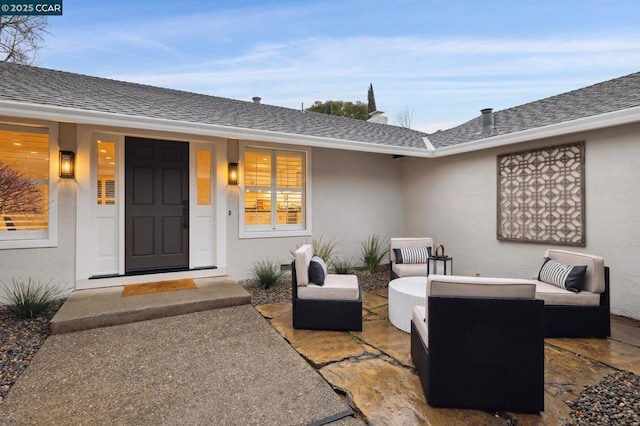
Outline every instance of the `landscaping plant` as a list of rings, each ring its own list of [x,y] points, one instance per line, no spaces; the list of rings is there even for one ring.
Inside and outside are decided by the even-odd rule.
[[[351,274],[353,271],[353,262],[351,258],[345,257],[336,257],[331,260],[331,266],[336,274]]]
[[[319,237],[321,239],[312,241],[313,251],[314,255],[321,257],[325,262],[325,263],[330,264],[331,260],[335,253],[338,242],[332,239],[327,241],[323,241],[323,237]],[[295,258],[295,249],[294,251],[290,251],[292,258]],[[296,250],[302,245],[301,244],[296,246]],[[306,242],[302,244],[308,244]]]
[[[43,283],[30,278],[27,280],[21,280],[13,279],[10,285],[3,283],[2,288],[4,295],[3,302],[9,310],[15,313],[17,317],[22,319],[29,318],[34,318],[47,312],[52,306],[55,301],[63,296],[63,290],[58,287],[53,285],[51,281],[47,283]]]
[[[268,289],[275,285],[284,274],[279,264],[274,261],[266,259],[261,259],[253,263],[251,270],[254,278],[258,283],[259,287],[264,289]]]
[[[387,242],[382,240],[382,238],[377,234],[373,234],[366,240],[360,242],[363,263],[366,270],[372,273],[377,270],[381,262],[387,255],[389,250]]]

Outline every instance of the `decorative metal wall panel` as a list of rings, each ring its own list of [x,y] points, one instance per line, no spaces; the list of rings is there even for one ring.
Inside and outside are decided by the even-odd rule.
[[[501,155],[497,157],[497,238],[501,240],[574,246],[585,246],[584,142]]]

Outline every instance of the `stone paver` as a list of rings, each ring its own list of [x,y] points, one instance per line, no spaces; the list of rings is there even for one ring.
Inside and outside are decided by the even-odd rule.
[[[393,358],[404,365],[414,367],[410,355],[410,334],[404,332],[396,328],[387,319],[365,321],[363,324],[363,331],[350,333],[370,345]]]
[[[396,328],[388,322],[387,290],[383,289],[363,295],[363,332],[333,332],[293,330],[291,323],[291,304],[287,303],[261,306],[257,308],[285,338],[291,342],[292,346],[316,367],[328,383],[346,395],[351,405],[371,424],[463,424],[484,425],[503,424],[534,425],[565,425],[569,420],[571,411],[567,403],[574,400],[587,385],[597,383],[609,374],[619,369],[640,374],[640,323],[623,318],[612,318],[612,339],[545,339],[545,411],[538,414],[506,413],[490,413],[473,410],[434,408],[427,404],[410,357],[410,335]]]
[[[618,369],[630,371],[636,374],[640,375],[640,350],[638,347],[610,339],[564,339],[555,338],[553,339],[546,339],[547,343],[584,356],[601,362],[610,366],[614,366]]]
[[[353,357],[370,357],[380,355],[378,351],[347,333],[328,331],[296,330],[292,327],[291,303],[280,303],[269,305],[261,305],[256,307],[258,311],[270,320],[273,327],[305,358],[316,368],[320,367],[330,362],[334,362]]]

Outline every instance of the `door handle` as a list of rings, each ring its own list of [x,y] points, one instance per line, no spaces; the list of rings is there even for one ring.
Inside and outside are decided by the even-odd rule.
[[[189,201],[187,200],[183,200],[182,204],[183,222],[183,228],[185,229],[189,229]]]

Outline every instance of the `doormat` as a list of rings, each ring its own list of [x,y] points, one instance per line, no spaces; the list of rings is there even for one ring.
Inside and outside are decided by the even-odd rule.
[[[123,297],[128,296],[174,291],[182,290],[197,289],[197,287],[193,279],[180,279],[176,280],[170,280],[137,284],[125,285],[122,294]]]

